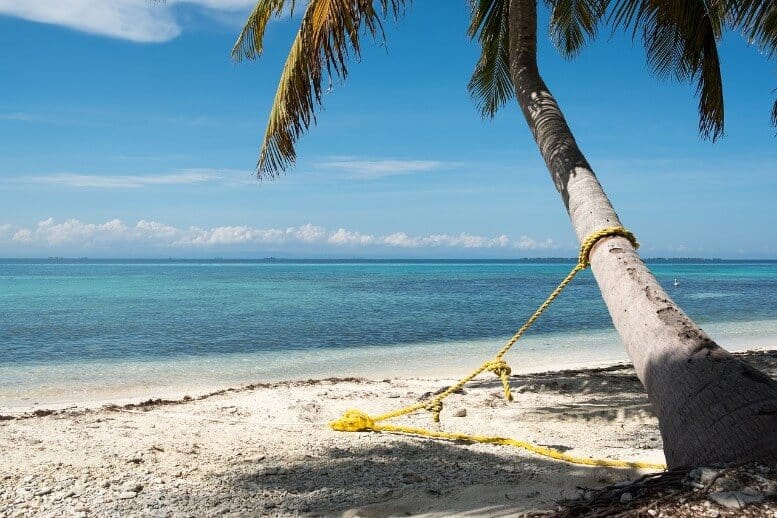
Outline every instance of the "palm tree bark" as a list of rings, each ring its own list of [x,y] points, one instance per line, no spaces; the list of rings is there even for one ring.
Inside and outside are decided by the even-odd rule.
[[[777,382],[753,367],[735,358],[719,346],[671,300],[625,238],[612,237],[601,240],[590,253],[591,267],[613,320],[658,417],[668,466],[673,467],[756,461],[777,461]],[[594,230],[622,224],[577,143],[558,105],[539,74],[536,57],[537,0],[509,0],[509,50],[510,70],[518,101],[557,189],[561,195],[577,235],[581,241]]]

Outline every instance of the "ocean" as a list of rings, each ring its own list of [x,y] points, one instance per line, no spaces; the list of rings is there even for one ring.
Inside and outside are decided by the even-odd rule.
[[[99,398],[107,394],[153,394],[175,389],[198,390],[259,381],[338,376],[405,377],[461,374],[493,354],[569,271],[572,261],[438,261],[114,261],[0,260],[0,406]],[[661,262],[650,264],[654,274],[683,309],[726,347],[740,348],[777,339],[777,262]],[[515,372],[546,369],[560,362],[581,366],[626,359],[590,271],[583,271],[508,356]]]

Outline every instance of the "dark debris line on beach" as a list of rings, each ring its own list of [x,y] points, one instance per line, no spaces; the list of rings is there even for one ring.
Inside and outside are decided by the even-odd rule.
[[[557,518],[571,518],[586,517],[590,518],[663,517],[777,517],[777,466],[751,465],[722,468],[705,467],[689,469],[679,469],[650,474],[628,483],[618,483],[597,489],[580,488],[582,495],[574,500],[561,501],[557,510],[527,514],[531,517],[550,516]]]
[[[324,384],[347,383],[367,383],[367,378],[345,377],[343,378],[332,378],[286,381],[267,383],[252,383],[244,386],[222,389],[195,396],[185,395],[177,399],[152,398],[135,403],[129,403],[121,405],[110,403],[97,408],[86,408],[70,407],[56,410],[50,409],[39,409],[14,415],[6,415],[0,414],[0,421],[28,419],[53,415],[81,415],[95,411],[105,410],[109,411],[136,410],[146,411],[160,406],[177,405],[208,399],[212,397],[231,393],[246,392],[259,389],[272,388],[282,386],[312,386]]]

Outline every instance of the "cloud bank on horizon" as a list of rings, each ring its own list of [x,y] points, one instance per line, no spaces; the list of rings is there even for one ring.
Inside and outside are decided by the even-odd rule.
[[[402,232],[379,235],[341,228],[333,231],[310,223],[295,227],[262,229],[248,226],[223,226],[208,228],[195,227],[180,228],[153,221],[141,220],[131,226],[115,218],[103,223],[87,223],[73,218],[59,223],[50,217],[31,227],[20,227],[9,224],[0,224],[0,244],[6,249],[32,253],[43,250],[56,253],[60,250],[101,251],[114,250],[123,246],[133,247],[142,246],[147,250],[170,251],[212,250],[218,252],[264,250],[293,250],[311,253],[346,251],[418,250],[427,251],[436,249],[481,250],[551,250],[561,248],[550,238],[539,240],[525,235],[515,239],[502,235],[490,237],[465,233],[413,235]]]
[[[146,0],[0,0],[0,15],[15,17],[34,22],[56,25],[92,34],[144,43],[155,43],[168,41],[180,35],[183,29],[180,21],[176,16],[175,6],[186,4],[202,8],[216,13],[221,12],[233,13],[247,11],[255,4],[255,0],[166,0],[166,2]]]

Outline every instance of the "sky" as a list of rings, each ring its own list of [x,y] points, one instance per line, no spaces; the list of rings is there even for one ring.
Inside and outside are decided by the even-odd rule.
[[[317,125],[299,141],[297,165],[274,181],[258,181],[252,174],[280,71],[300,20],[299,14],[270,22],[263,55],[257,62],[232,63],[230,49],[253,3],[249,0],[169,0],[163,4],[140,0],[0,0],[0,257],[265,257],[510,258],[576,255],[577,244],[568,219],[516,103],[509,103],[494,120],[482,121],[465,88],[478,54],[466,35],[469,3],[465,0],[417,0],[398,23],[388,22],[386,43],[365,45],[361,61],[352,63],[348,79],[327,92]],[[736,34],[726,34],[720,46],[726,106],[726,136],[715,144],[698,137],[695,86],[655,78],[648,69],[640,42],[606,30],[572,62],[561,58],[542,31],[539,52],[540,69],[625,225],[637,234],[645,257],[777,258],[777,144],[768,116],[775,93],[775,65]],[[547,27],[547,13],[541,13],[540,29]]]

